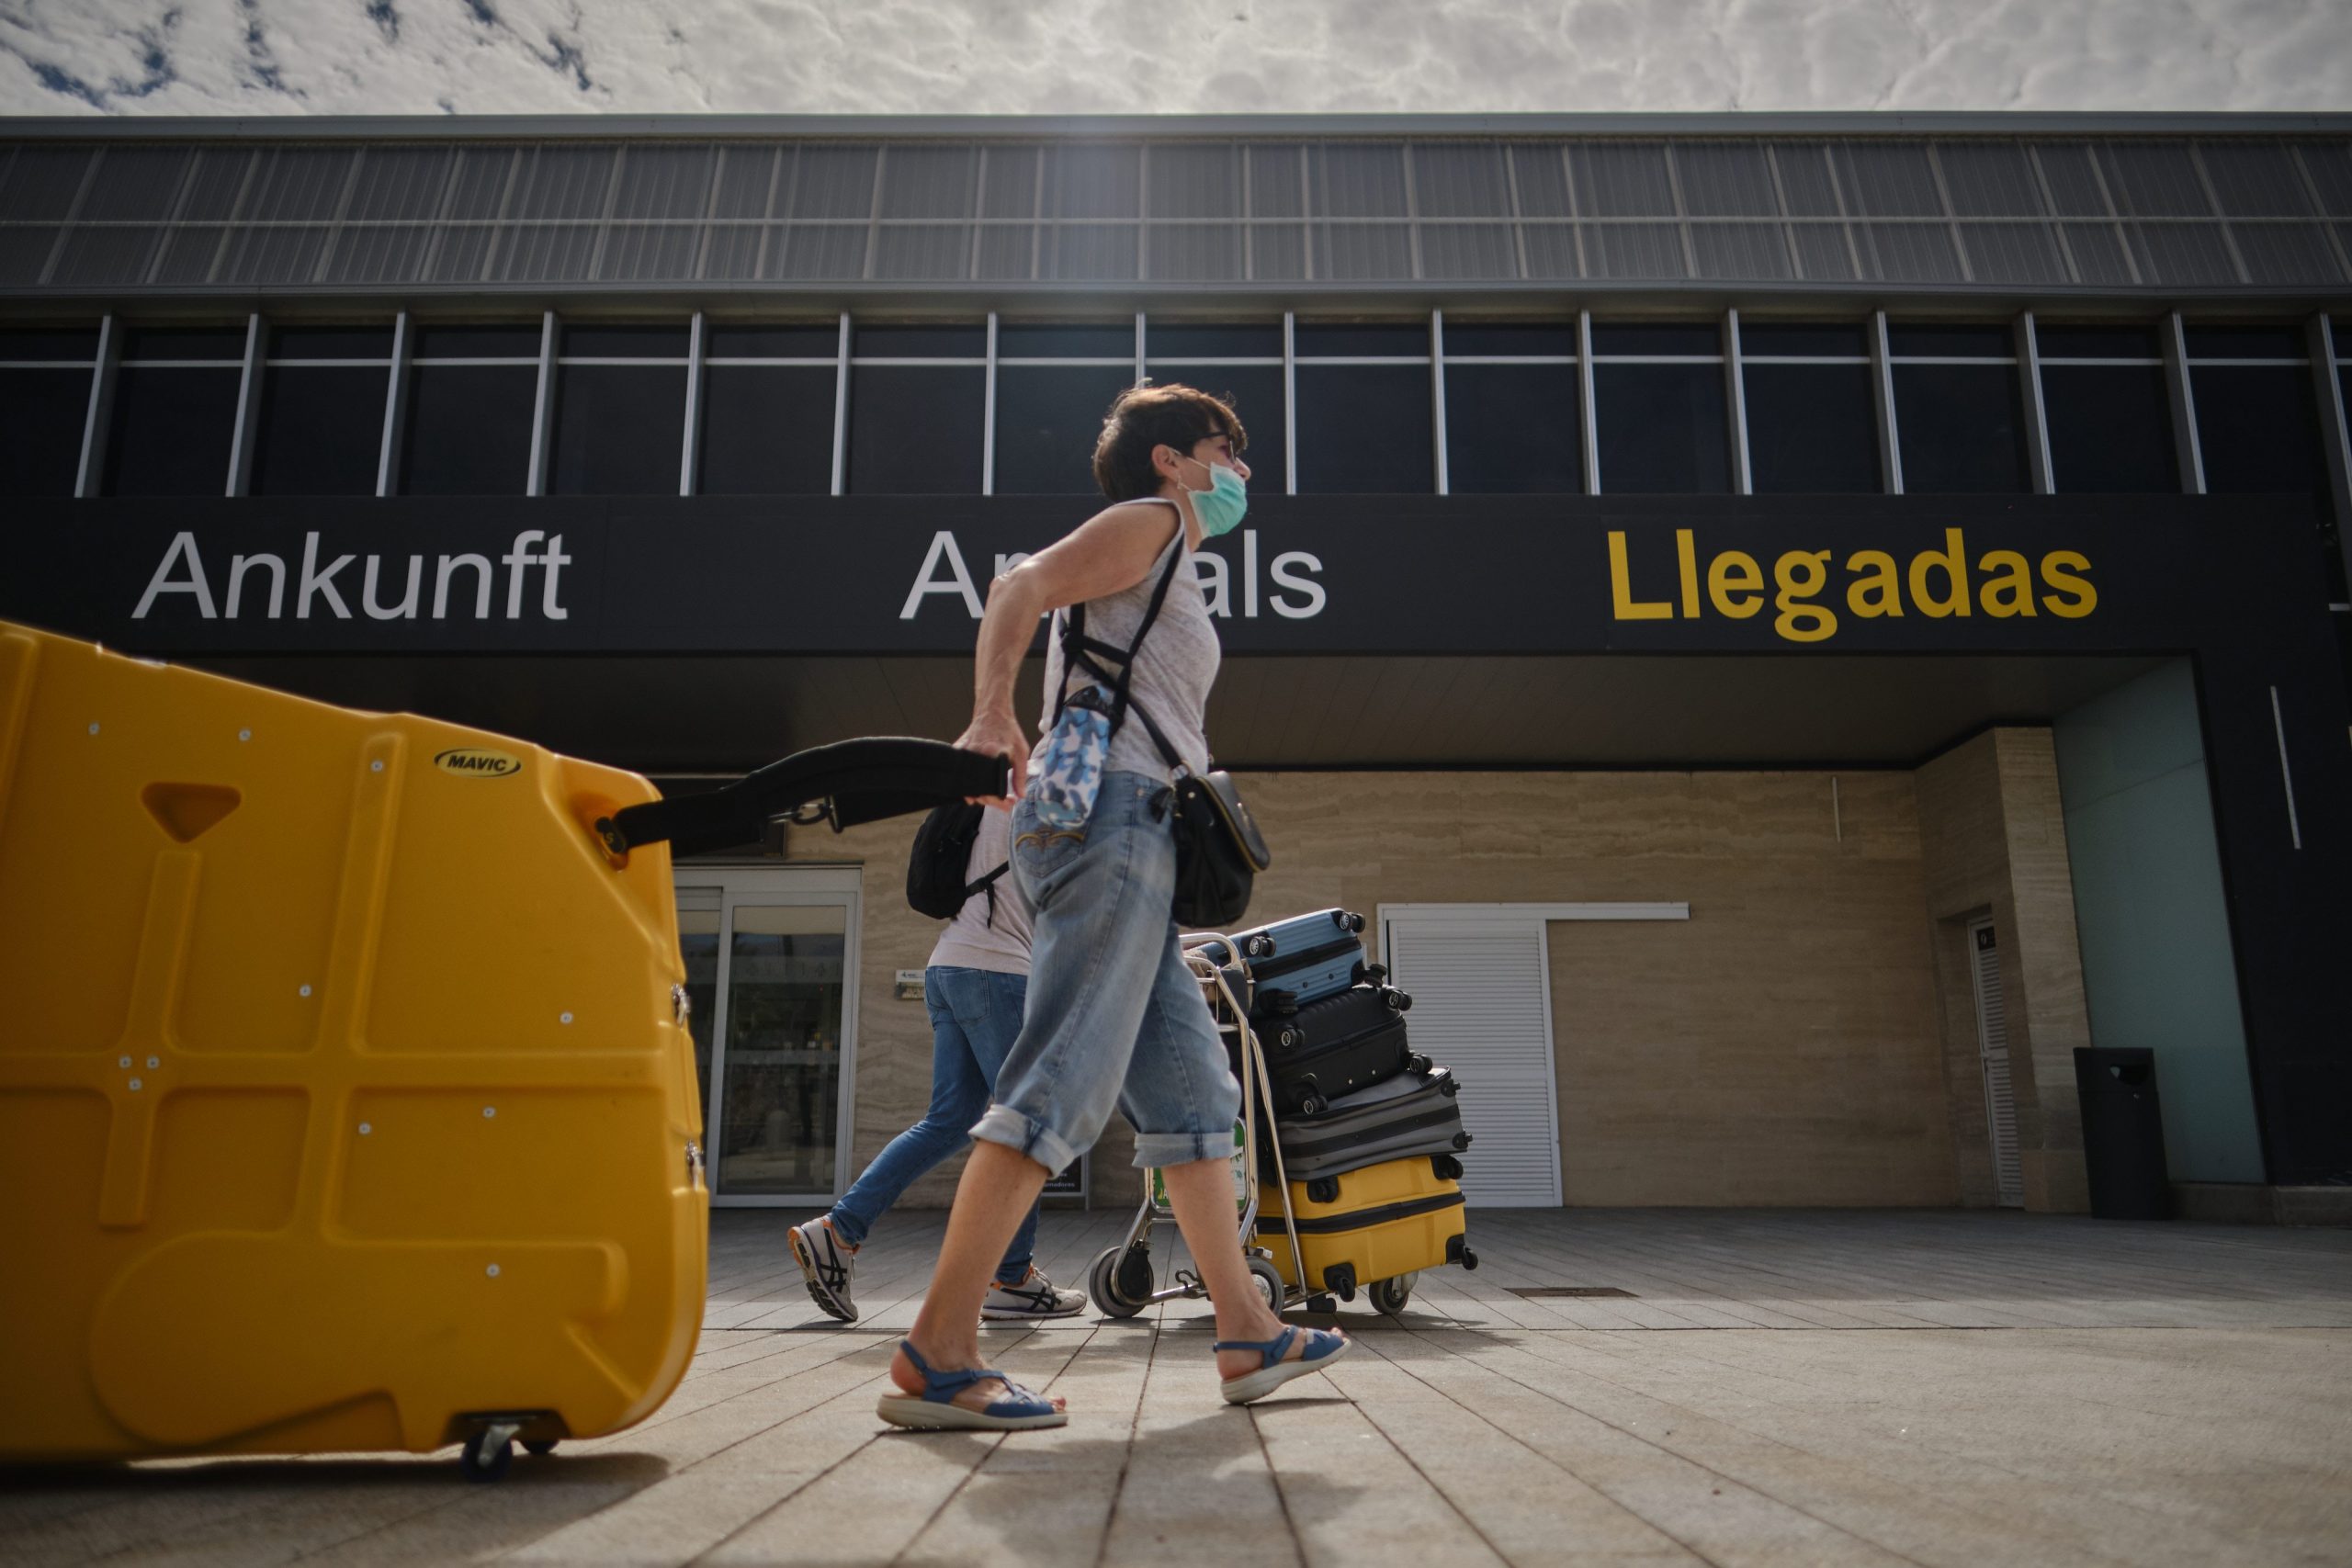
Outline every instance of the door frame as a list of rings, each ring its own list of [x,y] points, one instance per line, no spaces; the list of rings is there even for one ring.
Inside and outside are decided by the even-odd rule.
[[[1561,1132],[1556,1037],[1549,969],[1548,923],[1558,920],[1689,920],[1690,906],[1685,901],[1553,903],[1383,903],[1375,905],[1380,963],[1391,966],[1391,925],[1399,917],[1419,923],[1462,927],[1532,925],[1538,953],[1544,1044],[1545,1111],[1555,1149],[1551,1205],[1565,1206],[1565,1150]]]
[[[705,1086],[709,1108],[706,1135],[712,1207],[796,1208],[831,1204],[845,1189],[851,1177],[862,951],[862,868],[853,866],[696,861],[673,864],[673,888],[718,886],[720,930],[712,1018],[710,1082]],[[821,1193],[729,1194],[723,1189],[723,1139],[726,1079],[726,1024],[731,976],[732,943],[725,939],[731,931],[735,909],[741,906],[842,907],[845,910],[840,1067],[836,1110],[836,1148],[831,1191]]]

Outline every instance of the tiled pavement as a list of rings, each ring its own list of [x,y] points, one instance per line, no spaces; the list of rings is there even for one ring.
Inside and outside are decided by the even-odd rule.
[[[1203,1308],[1182,1303],[1123,1323],[1093,1316],[986,1336],[1001,1366],[1070,1399],[1067,1429],[1010,1437],[890,1434],[872,1416],[894,1333],[909,1324],[942,1224],[936,1213],[894,1215],[867,1249],[857,1287],[865,1319],[846,1331],[816,1315],[780,1243],[789,1214],[734,1210],[717,1216],[707,1325],[693,1371],[663,1410],[634,1430],[522,1461],[501,1486],[465,1486],[449,1458],[187,1461],[80,1472],[0,1472],[0,1562],[877,1562],[1459,1564],[2338,1563],[2352,1561],[2352,1233],[2148,1224],[1981,1213],[1474,1211],[1480,1270],[1426,1273],[1402,1322],[1341,1310],[1360,1345],[1343,1365],[1244,1412],[1216,1400]],[[1067,1282],[1119,1234],[1126,1214],[1049,1214],[1040,1260]],[[1623,1296],[1529,1299],[1518,1289],[1614,1288]]]

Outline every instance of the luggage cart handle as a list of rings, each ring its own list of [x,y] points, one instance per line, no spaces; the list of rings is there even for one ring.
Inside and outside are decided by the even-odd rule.
[[[758,840],[769,821],[779,817],[802,825],[826,821],[835,831],[977,795],[999,795],[1005,788],[1010,758],[963,750],[944,742],[916,738],[883,737],[852,739],[796,752],[716,791],[638,804],[596,820],[594,829],[608,852],[617,857],[637,847],[667,840],[678,855],[702,852]]]

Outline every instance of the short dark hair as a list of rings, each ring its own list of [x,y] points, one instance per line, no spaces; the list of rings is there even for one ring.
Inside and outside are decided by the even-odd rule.
[[[1092,472],[1102,496],[1114,502],[1130,501],[1158,494],[1160,480],[1150,456],[1162,444],[1188,455],[1201,440],[1222,434],[1229,438],[1235,452],[1247,446],[1246,432],[1228,401],[1182,384],[1153,385],[1147,383],[1122,391],[1111,404],[1092,457]]]

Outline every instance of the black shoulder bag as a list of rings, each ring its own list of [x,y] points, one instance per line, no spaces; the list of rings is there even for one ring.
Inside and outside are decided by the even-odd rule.
[[[1271,865],[1271,854],[1229,773],[1213,769],[1204,776],[1193,774],[1143,706],[1133,701],[1130,687],[1136,655],[1158,615],[1185,552],[1178,547],[1161,573],[1131,644],[1125,649],[1085,637],[1083,604],[1067,611],[1060,635],[1065,659],[1064,691],[1057,693],[1056,721],[1065,704],[1068,669],[1080,669],[1110,685],[1113,695],[1109,722],[1114,736],[1130,709],[1140,719],[1173,773],[1172,800],[1177,862],[1172,913],[1180,925],[1196,929],[1224,929],[1239,920],[1249,907],[1255,874]],[[1110,675],[1097,657],[1119,660],[1120,674]]]
[[[953,800],[933,808],[917,830],[910,853],[907,880],[907,901],[915,911],[933,919],[954,919],[970,897],[984,891],[989,901],[989,920],[991,926],[996,905],[994,885],[1010,868],[1001,864],[974,882],[965,881],[972,850],[983,822],[984,806]]]

